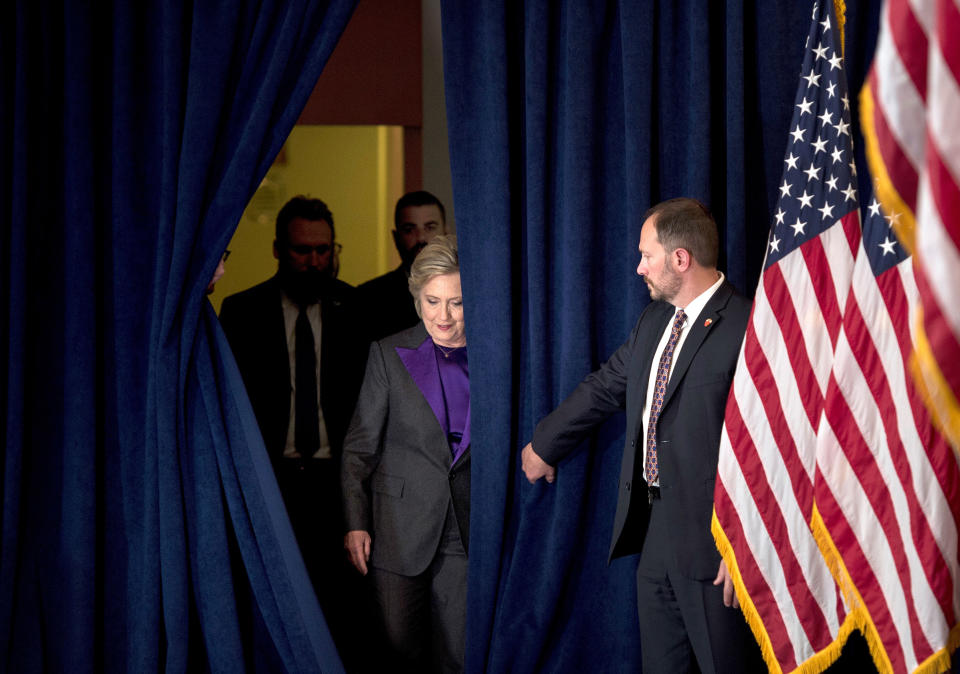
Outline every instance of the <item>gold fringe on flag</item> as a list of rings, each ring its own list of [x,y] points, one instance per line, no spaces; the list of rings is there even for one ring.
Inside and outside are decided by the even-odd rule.
[[[814,503],[811,524],[811,530],[832,575],[840,590],[849,609],[848,615],[844,625],[846,632],[841,640],[845,643],[853,629],[857,629],[866,639],[870,653],[876,667],[881,674],[893,673],[893,668],[874,623],[859,592],[856,588],[817,508]]]
[[[735,591],[745,618],[760,648],[764,660],[771,674],[782,674],[783,671],[774,653],[772,643],[758,612],[743,582],[733,549],[714,510],[712,518],[711,529],[718,549],[726,565],[733,582]],[[856,627],[851,613],[847,616],[836,637],[831,644],[806,660],[793,670],[791,674],[820,674],[838,659],[849,635]]]

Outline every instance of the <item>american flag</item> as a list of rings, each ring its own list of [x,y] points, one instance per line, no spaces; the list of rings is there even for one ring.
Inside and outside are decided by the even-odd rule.
[[[819,515],[813,526],[821,535],[825,554],[852,608],[853,619],[866,636],[878,668],[885,672],[946,671],[951,663],[946,647],[957,613],[957,518],[960,513],[960,481],[954,454],[942,435],[935,431],[907,367],[912,348],[909,314],[918,299],[911,263],[890,225],[897,215],[885,215],[874,198],[866,212],[862,240],[835,355],[818,441],[815,498]]]
[[[832,1],[815,4],[789,134],[778,203],[768,240],[766,257],[726,411],[715,492],[714,536],[734,580],[739,600],[771,671],[819,671],[838,656],[842,641],[854,625],[812,530],[818,432],[861,233],[851,135],[850,102],[846,85],[839,28]]]
[[[861,114],[879,200],[870,202],[850,300],[844,319],[844,338],[836,353],[833,378],[820,437],[816,498],[824,530],[828,533],[841,586],[853,597],[855,620],[865,632],[879,669],[893,672],[946,671],[960,637],[960,612],[958,524],[960,520],[960,474],[956,455],[924,404],[929,379],[911,376],[913,354],[920,350],[928,372],[957,366],[959,351],[950,351],[949,318],[937,310],[930,313],[928,302],[938,307],[944,293],[954,295],[960,278],[955,242],[960,208],[956,177],[960,174],[960,127],[946,123],[960,106],[955,74],[960,72],[959,30],[960,13],[952,2],[896,2],[885,4],[874,66],[862,96]],[[912,327],[911,318],[923,306],[924,322]],[[911,260],[894,235],[918,255]],[[935,91],[946,84],[952,94],[945,98]],[[944,29],[953,30],[952,46],[945,39]],[[934,342],[947,349],[935,353]],[[945,147],[952,157],[940,159]]]
[[[918,382],[940,426],[945,430],[955,449],[960,448],[960,312],[951,310],[960,281],[960,125],[956,119],[960,104],[960,11],[955,0],[892,0],[884,6],[877,51],[864,99],[870,104],[863,112],[871,169],[877,181],[877,193],[885,209],[899,214],[897,226],[904,244],[916,252],[914,266],[920,297],[915,355],[919,365]]]

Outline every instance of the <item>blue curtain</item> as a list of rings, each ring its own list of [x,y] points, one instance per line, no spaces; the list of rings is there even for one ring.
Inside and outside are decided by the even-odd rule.
[[[519,468],[519,450],[530,439],[534,425],[621,344],[649,299],[643,282],[634,274],[642,213],[655,202],[675,196],[695,196],[710,206],[721,229],[721,266],[736,287],[749,295],[756,286],[777,191],[812,2],[657,0],[506,0],[480,3],[450,1],[443,4],[444,65],[453,180],[471,361],[485,363],[472,371],[473,440],[471,548],[467,652],[469,672],[618,672],[639,670],[635,588],[636,557],[606,563],[623,439],[622,414],[599,430],[583,450],[561,464],[556,484],[527,485]],[[879,3],[848,2],[847,48],[851,87],[856,92],[872,52]]]
[[[118,3],[18,2],[7,10],[0,32],[0,202],[4,211],[0,251],[3,434],[0,581],[0,670],[11,671],[339,671],[341,666],[307,579],[243,386],[204,289],[252,193],[295,122],[353,9],[355,0],[210,3],[185,0],[148,0]]]

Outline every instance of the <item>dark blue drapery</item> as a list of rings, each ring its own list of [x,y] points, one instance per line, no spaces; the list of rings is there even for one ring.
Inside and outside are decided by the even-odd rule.
[[[241,382],[204,289],[246,203],[294,123],[352,11],[355,0],[214,3],[157,0],[119,3],[15,3],[0,26],[0,202],[4,211],[0,259],[3,432],[0,586],[0,671],[233,671],[282,667],[293,672],[341,668],[304,570]]]
[[[622,417],[610,421],[590,443],[592,452],[580,452],[560,465],[556,484],[528,486],[519,470],[519,450],[530,438],[534,425],[624,341],[649,296],[635,272],[642,212],[654,203],[675,196],[694,196],[709,204],[721,229],[721,266],[741,292],[752,293],[758,277],[776,195],[812,2],[531,0],[504,2],[448,2],[443,5],[445,84],[470,358],[486,365],[470,373],[474,411],[468,669],[473,672],[618,672],[638,670],[634,557],[606,564],[622,444]],[[856,92],[871,54],[878,3],[847,2],[848,79]]]

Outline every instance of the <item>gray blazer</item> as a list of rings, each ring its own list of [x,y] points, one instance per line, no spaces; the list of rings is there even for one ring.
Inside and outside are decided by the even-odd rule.
[[[344,442],[341,474],[346,530],[365,530],[372,536],[371,565],[394,573],[411,576],[420,574],[430,565],[440,545],[448,512],[453,511],[466,549],[468,533],[470,448],[465,451],[454,466],[446,434],[428,402],[397,353],[396,348],[418,349],[429,336],[420,322],[416,326],[371,344],[365,375],[357,405]]]

